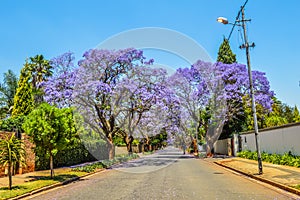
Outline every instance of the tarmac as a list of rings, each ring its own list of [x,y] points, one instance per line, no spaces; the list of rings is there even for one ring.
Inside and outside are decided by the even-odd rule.
[[[250,160],[236,157],[229,158],[204,158],[203,160],[208,162],[212,162],[218,165],[229,169],[252,178],[269,184],[300,196],[300,190],[293,187],[299,185],[300,187],[300,168],[280,165],[272,164],[263,162],[263,174],[259,175],[258,172],[258,165],[257,161]],[[42,176],[49,176],[49,169],[44,171],[39,171],[18,175],[13,176],[13,185],[20,185],[23,183],[33,180],[33,177]],[[8,181],[8,177],[0,177],[0,187],[7,187]],[[60,168],[55,170],[55,175],[63,174],[65,172],[70,170],[72,168]]]

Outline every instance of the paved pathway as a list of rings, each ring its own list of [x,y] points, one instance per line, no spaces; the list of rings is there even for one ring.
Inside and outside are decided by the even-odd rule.
[[[137,199],[178,199],[182,200],[187,199],[244,199],[292,199],[292,196],[286,196],[289,195],[281,190],[275,189],[265,185],[236,174],[212,163],[201,159],[195,159],[190,156],[183,156],[183,154],[175,149],[169,148],[152,155],[141,158],[94,175],[77,182],[39,194],[32,198],[36,200],[40,199],[44,200],[49,199],[115,199],[121,200],[122,199],[130,200]]]

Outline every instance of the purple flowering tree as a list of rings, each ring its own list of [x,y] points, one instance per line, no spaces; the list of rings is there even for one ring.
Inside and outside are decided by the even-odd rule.
[[[191,67],[192,68],[182,68],[184,69],[179,68],[169,79],[170,86],[172,86],[175,94],[178,98],[181,107],[181,111],[184,115],[188,114],[190,121],[186,121],[180,125],[183,127],[188,125],[190,127],[189,130],[193,129],[194,137],[197,136],[194,134],[204,136],[200,134],[200,129],[203,123],[202,121],[201,114],[207,105],[209,98],[209,91],[207,87],[207,83],[204,76],[198,73],[198,72],[195,68]],[[184,127],[185,131],[188,129]],[[203,138],[200,139],[203,140]]]
[[[91,49],[84,54],[77,67],[73,65],[74,57],[72,53],[67,53],[51,60],[55,72],[53,77],[43,84],[46,102],[59,107],[65,107],[74,106],[83,119],[83,126],[98,133],[99,137],[108,143],[110,159],[114,157],[113,138],[118,134],[122,135],[128,146],[129,153],[131,150],[130,145],[134,138],[148,138],[165,130],[169,133],[170,138],[179,138],[184,145],[188,145],[196,134],[201,136],[200,140],[205,140],[207,144],[207,155],[211,150],[214,143],[219,137],[225,121],[230,119],[238,111],[234,106],[234,102],[241,102],[246,101],[249,90],[248,74],[245,66],[235,63],[230,65],[219,63],[214,64],[198,61],[189,68],[179,69],[167,79],[165,70],[147,67],[153,60],[146,61],[142,51],[130,48],[121,50],[107,50]],[[253,75],[256,100],[266,110],[271,109],[273,93],[270,89],[269,83],[264,73],[254,70]],[[209,121],[203,120],[204,113],[210,116]],[[205,135],[199,133],[205,129]]]
[[[44,97],[45,101],[52,105],[54,105],[60,108],[66,107],[70,107],[72,104],[72,96],[75,84],[76,78],[76,69],[73,62],[75,58],[74,57],[73,53],[69,52],[61,55],[50,60],[50,63],[53,68],[53,75],[46,81],[41,83],[41,85],[44,89],[44,93],[45,93]]]
[[[176,73],[170,77],[170,82],[180,102],[181,110],[181,115],[184,116],[184,114],[188,116],[189,121],[183,121],[184,117],[182,117],[181,130],[185,132],[190,132],[199,133],[201,128],[205,128],[205,138],[207,146],[207,154],[210,155],[213,145],[220,135],[222,131],[224,123],[233,117],[236,113],[241,112],[236,106],[236,102],[243,102],[244,97],[249,94],[249,86],[247,70],[245,66],[237,63],[231,64],[215,63],[215,64],[198,61],[189,68],[178,69]],[[272,103],[273,92],[270,89],[269,83],[264,73],[255,71],[253,72],[256,101],[263,106],[265,110],[269,110]],[[204,124],[203,115],[207,109],[210,117],[208,124]]]
[[[122,110],[122,104],[126,95],[123,90],[124,86],[124,79],[130,75],[134,69],[150,64],[144,60],[143,52],[135,49],[131,49],[117,50],[118,51],[92,49],[86,52],[83,60],[79,61],[79,67],[76,74],[76,80],[73,92],[74,105],[75,105],[78,111],[83,117],[86,124],[93,130],[99,134],[99,136],[107,142],[109,150],[109,159],[114,157],[113,139],[116,134],[124,130],[117,120],[123,114],[124,116],[124,110]],[[130,102],[124,102],[129,105],[130,105]]]
[[[154,107],[158,105],[162,98],[162,91],[165,87],[166,75],[167,74],[165,70],[157,68],[145,67],[137,67],[132,69],[120,82],[117,87],[118,93],[122,94],[122,96],[118,98],[118,103],[117,108],[120,112],[116,119],[117,119],[118,125],[122,130],[123,135],[122,136],[127,145],[129,153],[132,153],[132,148],[131,144],[134,138],[134,137],[138,137],[136,129],[138,125],[144,117],[146,113],[151,111]]]

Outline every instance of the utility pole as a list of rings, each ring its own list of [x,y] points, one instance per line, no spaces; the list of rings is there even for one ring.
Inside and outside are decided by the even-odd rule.
[[[251,46],[249,46],[247,35],[246,26],[246,21],[251,21],[245,19],[244,6],[242,6],[241,9],[242,15],[242,19],[241,21],[243,29],[244,35],[245,44],[240,47],[246,49],[246,54],[247,62],[248,72],[250,87],[250,92],[251,98],[252,108],[254,123],[255,138],[256,146],[258,161],[258,166],[259,174],[262,174],[263,172],[262,162],[261,157],[260,147],[258,131],[258,127],[256,109],[255,99],[253,85],[252,73],[251,69],[250,60],[249,47],[255,47],[253,43]]]

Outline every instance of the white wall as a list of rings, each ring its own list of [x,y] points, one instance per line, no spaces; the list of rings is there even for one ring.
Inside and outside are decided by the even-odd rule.
[[[225,139],[216,141],[216,143],[214,145],[214,153],[218,154],[229,155],[231,156],[232,152],[231,151],[231,138],[227,139]]]
[[[300,155],[300,123],[296,123],[298,124],[288,125],[276,128],[271,128],[273,129],[259,131],[259,135],[260,146],[261,152],[283,154],[290,151],[294,154],[296,155]],[[247,134],[243,134],[241,135],[242,143],[242,150],[245,150],[256,151],[256,149],[254,133],[249,133]]]

